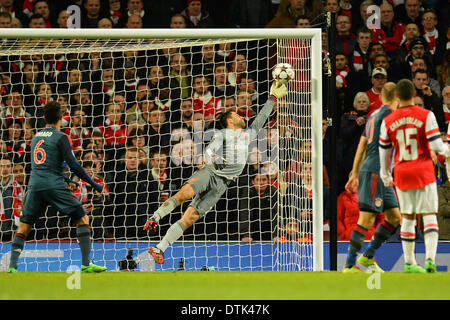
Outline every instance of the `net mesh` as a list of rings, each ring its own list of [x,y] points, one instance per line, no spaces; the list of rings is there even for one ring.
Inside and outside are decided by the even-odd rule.
[[[95,180],[108,188],[110,195],[106,200],[95,194],[90,186],[82,181],[72,192],[82,202],[92,227],[93,260],[113,270],[118,268],[118,263],[132,248],[140,270],[155,270],[155,264],[147,253],[148,246],[159,242],[170,226],[179,219],[190,202],[184,204],[162,220],[156,234],[149,234],[142,229],[148,216],[179,189],[203,163],[203,151],[219,126],[218,116],[228,110],[234,110],[251,123],[268,98],[273,64],[281,62],[291,63],[296,73],[287,98],[277,104],[276,110],[250,146],[250,155],[245,169],[209,213],[190,228],[165,254],[166,263],[156,269],[175,270],[179,268],[197,270],[206,265],[216,266],[222,270],[312,270],[311,133],[311,40],[289,39],[277,40],[233,39],[185,40],[135,39],[131,40],[25,39],[9,39],[2,42],[0,50],[2,109],[0,116],[2,136],[1,146],[3,156],[2,169],[4,207],[1,213],[0,269],[7,268],[11,240],[17,225],[29,176],[32,151],[30,146],[33,135],[45,125],[42,108],[48,101],[59,101],[63,110],[62,130],[71,138],[74,153],[84,168]],[[69,218],[48,207],[28,238],[19,269],[44,271],[65,270],[80,260],[74,227]],[[76,181],[76,177],[66,167],[66,175]]]

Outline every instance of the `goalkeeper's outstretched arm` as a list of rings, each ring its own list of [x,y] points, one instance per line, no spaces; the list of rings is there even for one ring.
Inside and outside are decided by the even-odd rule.
[[[285,84],[277,81],[274,81],[271,86],[269,99],[267,101],[264,106],[258,114],[249,129],[253,129],[256,136],[263,127],[270,115],[276,102],[280,99],[284,97],[288,94],[288,90]]]

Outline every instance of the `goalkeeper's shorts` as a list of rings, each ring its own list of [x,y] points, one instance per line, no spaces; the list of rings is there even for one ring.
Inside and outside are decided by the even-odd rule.
[[[47,206],[49,205],[58,211],[68,216],[75,221],[81,219],[85,214],[80,201],[72,194],[68,188],[56,188],[45,190],[34,190],[30,187],[25,194],[20,221],[27,224],[33,225],[45,212]]]
[[[362,171],[360,171],[359,178],[358,197],[359,207],[360,211],[380,213],[393,208],[398,208],[399,206],[395,192],[393,187],[385,187],[381,179],[377,173]]]
[[[225,192],[229,183],[226,179],[215,174],[210,170],[206,166],[194,173],[188,182],[192,187],[194,191],[195,195],[190,205],[192,207],[198,211],[200,218],[204,216],[207,212],[211,210]]]

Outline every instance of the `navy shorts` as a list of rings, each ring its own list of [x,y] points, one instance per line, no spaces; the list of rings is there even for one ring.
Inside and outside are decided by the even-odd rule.
[[[385,187],[378,173],[368,172],[361,171],[359,175],[358,202],[360,211],[378,213],[386,211],[386,210],[399,207],[398,201],[393,187]]]
[[[81,202],[66,188],[59,188],[44,190],[34,190],[31,188],[27,190],[25,195],[20,220],[21,222],[33,225],[42,216],[49,205],[63,214],[67,215],[74,220],[79,220],[85,215]]]

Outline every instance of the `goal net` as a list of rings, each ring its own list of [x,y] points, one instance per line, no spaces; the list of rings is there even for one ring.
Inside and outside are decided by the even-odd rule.
[[[59,101],[63,112],[62,130],[70,137],[74,153],[83,167],[95,180],[109,188],[109,198],[98,197],[90,186],[76,177],[66,168],[66,176],[79,183],[71,192],[82,202],[91,224],[93,241],[92,260],[115,271],[127,255],[137,263],[137,270],[200,270],[204,267],[213,267],[217,270],[323,270],[323,264],[321,55],[321,29],[269,30],[132,30],[80,29],[62,30],[10,29],[6,31],[0,47],[1,140],[2,196],[0,247],[0,270],[8,269],[11,241],[17,226],[30,172],[31,139],[45,124],[42,107],[50,101]],[[282,62],[292,64],[296,76],[289,84],[289,95],[278,102],[265,126],[251,143],[248,162],[242,174],[234,181],[216,205],[165,252],[165,265],[156,265],[146,250],[160,241],[170,226],[179,219],[190,202],[185,203],[160,221],[156,234],[142,230],[147,218],[169,197],[175,194],[204,163],[203,151],[220,125],[217,117],[225,111],[234,110],[250,124],[269,97],[272,66]],[[29,236],[19,262],[19,271],[65,271],[80,264],[81,259],[73,225],[69,218],[48,207]]]

